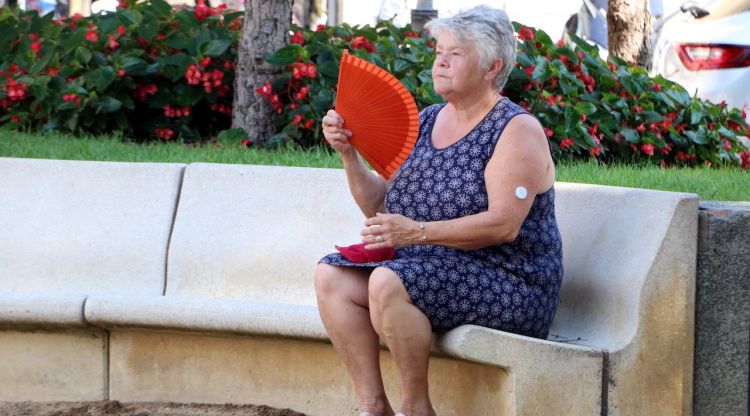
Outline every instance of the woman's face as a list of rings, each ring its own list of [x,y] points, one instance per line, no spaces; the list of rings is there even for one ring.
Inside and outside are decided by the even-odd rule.
[[[437,37],[436,56],[432,69],[432,75],[435,91],[448,100],[476,91],[483,81],[483,76],[486,72],[479,67],[479,57],[476,51],[469,42],[460,42],[449,33],[444,33]]]

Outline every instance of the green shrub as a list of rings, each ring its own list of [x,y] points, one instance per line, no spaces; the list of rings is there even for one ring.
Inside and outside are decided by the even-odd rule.
[[[63,21],[16,9],[0,8],[0,123],[19,129],[97,134],[118,131],[141,140],[155,139],[193,141],[208,138],[229,127],[232,106],[234,70],[242,13],[209,7],[201,0],[194,9],[174,8],[163,0],[120,0],[121,7],[114,13],[86,18],[78,16]],[[684,88],[661,77],[650,78],[645,70],[610,57],[609,63],[599,58],[597,49],[579,40],[575,50],[553,42],[544,32],[514,24],[520,39],[517,62],[503,93],[536,115],[545,127],[557,159],[587,159],[668,166],[740,164],[750,170],[750,156],[737,137],[749,134],[743,111],[691,97]],[[375,27],[342,25],[335,27],[320,26],[315,30],[294,28],[288,45],[267,57],[269,62],[286,68],[281,75],[255,92],[273,105],[278,134],[268,139],[269,144],[291,141],[307,146],[321,144],[320,119],[333,106],[339,61],[344,49],[393,73],[411,91],[420,109],[442,100],[433,90],[430,70],[434,57],[434,41],[385,21]],[[245,138],[243,131],[228,130],[225,137]]]
[[[121,131],[130,137],[196,140],[228,127],[230,122],[235,58],[242,13],[227,13],[221,8],[209,8],[200,1],[194,10],[175,9],[163,0],[154,0],[136,4],[134,0],[122,0],[116,12],[84,18],[79,15],[55,21],[50,14],[42,17],[35,13],[0,7],[0,121],[13,127],[45,131],[55,130],[94,134]]]
[[[651,78],[644,69],[612,58],[607,63],[599,57],[597,48],[577,39],[578,45],[574,50],[560,43],[556,44],[543,32],[514,23],[519,39],[517,62],[503,93],[539,118],[553,144],[553,153],[557,159],[595,159],[605,162],[623,162],[666,166],[741,164],[750,169],[750,155],[737,138],[748,133],[743,111],[691,97],[682,87],[661,77]],[[316,31],[296,28],[290,44],[268,57],[269,62],[287,67],[287,71],[274,81],[258,90],[277,109],[276,122],[281,131],[274,140],[291,139],[305,145],[320,143],[319,121],[328,109],[333,107],[339,60],[344,49],[393,73],[413,93],[419,109],[442,100],[433,90],[430,70],[434,57],[432,40],[416,36],[407,28],[396,28],[388,21],[373,28],[344,25],[332,28],[319,27]],[[317,69],[310,77],[298,69],[309,67]]]

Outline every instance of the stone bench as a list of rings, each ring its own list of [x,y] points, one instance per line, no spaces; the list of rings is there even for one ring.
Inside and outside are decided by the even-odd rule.
[[[46,215],[42,229],[67,229],[88,242],[58,247],[22,245],[0,260],[14,264],[33,258],[45,265],[28,289],[23,278],[12,278],[27,266],[2,267],[0,279],[15,282],[0,298],[0,360],[11,367],[12,378],[22,379],[29,366],[22,359],[31,359],[21,346],[33,342],[49,345],[42,353],[71,355],[66,364],[51,365],[54,357],[32,364],[49,373],[95,361],[102,398],[124,401],[234,402],[287,407],[313,415],[353,415],[355,402],[350,380],[328,340],[318,316],[312,284],[312,272],[317,260],[337,244],[356,243],[363,219],[349,195],[343,170],[208,164],[162,165],[27,161],[0,158],[0,196],[23,206],[11,209],[0,203],[0,231],[12,224],[10,234],[0,233],[0,249],[29,237],[27,229],[41,226],[36,217]],[[474,326],[464,326],[434,337],[430,382],[439,415],[515,415],[690,414],[692,395],[693,311],[698,202],[693,195],[600,186],[557,183],[557,213],[563,237],[565,274],[560,306],[548,340],[540,340]],[[67,318],[44,312],[53,306],[47,299],[68,283],[57,270],[63,264],[82,268],[75,302],[81,309]],[[46,382],[29,380],[25,397],[6,387],[0,388],[0,400],[96,399],[93,388],[85,395],[72,383],[52,395]],[[88,235],[76,229],[98,228],[99,221],[128,224],[127,206],[153,206],[150,226],[137,230],[139,223],[111,232]],[[70,203],[84,211],[72,222],[63,211],[41,210],[56,199],[38,197],[39,189],[51,189],[45,176],[59,178],[55,198],[91,203]],[[56,350],[54,337],[98,337],[89,350]],[[395,367],[385,348],[382,354],[385,381],[394,399],[397,392]],[[70,183],[100,182],[109,177],[121,179],[131,185],[71,188]],[[120,200],[104,218],[85,212],[99,204],[99,199]],[[113,244],[123,271],[96,261]],[[149,258],[158,273],[140,271]],[[81,167],[96,167],[101,173],[80,173]],[[150,194],[159,182],[165,187],[158,196]],[[141,177],[124,175],[146,167]],[[10,179],[7,172],[29,171]]]
[[[83,307],[88,296],[99,293],[117,293],[138,296],[159,296],[164,292],[167,247],[184,165],[86,162],[0,158],[0,329],[0,373],[5,381],[0,388],[0,400],[101,400],[106,394],[108,333],[100,328],[93,328],[84,320]]]

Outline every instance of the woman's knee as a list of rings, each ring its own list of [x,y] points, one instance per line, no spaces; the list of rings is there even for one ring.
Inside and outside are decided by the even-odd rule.
[[[381,306],[385,306],[394,301],[404,301],[409,302],[408,295],[404,286],[398,275],[393,271],[387,268],[381,267],[377,267],[372,273],[369,278],[368,291],[370,303],[374,303]]]
[[[314,277],[314,284],[316,293],[319,297],[336,292],[339,287],[340,289],[340,283],[343,276],[339,268],[323,263],[319,263],[316,267]]]

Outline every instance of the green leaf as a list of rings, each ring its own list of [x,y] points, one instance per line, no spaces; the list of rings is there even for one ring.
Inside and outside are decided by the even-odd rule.
[[[691,105],[691,114],[690,123],[693,125],[697,124],[704,116],[703,112],[701,108],[700,101],[696,98],[694,98]]]
[[[331,106],[333,102],[333,96],[330,90],[325,89],[319,91],[317,95],[313,98],[312,103],[313,108],[318,112],[323,113],[327,111]]]
[[[413,65],[411,63],[405,60],[401,59],[395,59],[393,67],[394,73],[403,73]]]
[[[82,46],[80,46],[76,48],[75,53],[75,59],[77,60],[82,64],[86,64],[90,61],[92,57],[92,53],[89,49]]]
[[[295,45],[289,45],[280,49],[266,57],[266,61],[272,65],[283,66],[289,65],[297,61],[297,57],[301,52],[299,45],[293,44]]]
[[[151,0],[149,3],[151,7],[152,7],[156,14],[162,17],[168,17],[171,13],[171,5],[163,0]]]
[[[626,140],[627,142],[632,143],[638,143],[639,139],[639,136],[637,132],[633,129],[622,129],[620,132]]]
[[[241,128],[231,128],[221,131],[218,136],[218,140],[225,142],[234,142],[241,141],[248,137],[247,133]]]
[[[93,51],[92,53],[92,57],[95,63],[100,66],[104,66],[108,65],[108,61],[106,56],[102,53],[98,51]]]
[[[127,74],[138,75],[145,71],[147,67],[147,63],[143,60],[139,58],[133,57],[127,57],[123,59],[121,64],[123,69],[125,69]]]
[[[233,41],[230,39],[214,39],[203,45],[203,54],[207,56],[212,56],[214,57],[222,55],[229,47]]]
[[[49,48],[37,63],[31,68],[30,73],[35,74],[46,68],[53,55],[57,52],[54,48]]]
[[[576,102],[575,108],[578,113],[586,115],[590,115],[596,112],[596,107],[594,104],[587,102],[582,101],[577,103]]]
[[[116,77],[116,75],[112,67],[106,67],[97,69],[92,72],[86,77],[88,86],[96,90],[101,93],[105,91],[109,85],[113,82]]]
[[[148,14],[143,20],[143,22],[136,28],[136,32],[145,39],[150,42],[152,41],[159,32],[159,21],[152,16]]]
[[[120,10],[118,13],[122,21],[127,24],[140,25],[143,18],[142,14],[138,10],[131,8],[132,9]]]
[[[97,104],[99,109],[100,110],[105,113],[110,113],[119,110],[122,106],[122,102],[115,98],[108,96],[104,96],[99,99]]]

